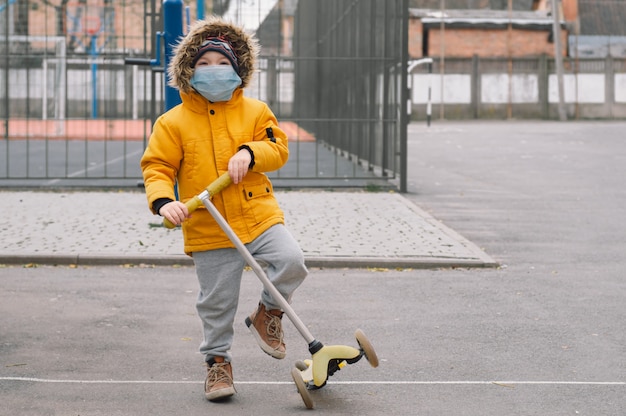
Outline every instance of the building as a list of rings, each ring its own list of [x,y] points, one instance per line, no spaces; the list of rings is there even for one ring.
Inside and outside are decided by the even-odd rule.
[[[409,56],[413,59],[427,56],[434,57],[443,56],[461,58],[468,58],[476,55],[482,57],[529,57],[554,54],[554,45],[551,40],[553,20],[546,11],[511,11],[484,9],[466,10],[447,10],[443,11],[424,9],[411,9],[409,28]],[[567,40],[567,33],[564,28],[560,34],[563,43]]]
[[[424,57],[470,57],[475,55],[481,57],[534,57],[542,55],[554,56],[552,0],[447,0],[445,9],[437,8],[437,4],[442,4],[441,0],[414,0],[412,4],[426,5],[431,8],[412,8],[410,14],[409,37],[409,54],[412,59]],[[575,58],[602,58],[610,56],[617,58],[626,57],[626,2],[595,0],[560,0],[559,19],[561,23],[561,38],[564,56]]]
[[[578,0],[579,15],[572,21],[575,23],[574,28],[568,39],[570,56],[580,58],[603,58],[607,57],[620,58],[626,58],[626,2],[618,1]]]

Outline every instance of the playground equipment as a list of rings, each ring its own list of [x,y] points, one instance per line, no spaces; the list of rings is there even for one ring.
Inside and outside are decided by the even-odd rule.
[[[163,68],[167,68],[173,55],[173,49],[180,38],[184,35],[183,30],[183,19],[184,5],[183,0],[164,0],[162,6],[161,12],[163,20],[164,32],[156,32],[156,37],[155,58],[125,58],[125,63],[131,65],[141,65],[156,67],[161,67],[161,40],[164,46],[164,57]],[[164,74],[165,96],[164,94],[165,110],[166,111],[181,103],[179,92],[174,88],[168,85],[168,75],[166,70],[160,69]]]
[[[114,8],[109,5],[100,4],[68,3],[66,6],[67,28],[67,32],[70,37],[68,47],[71,49],[82,49],[89,54],[90,58],[91,80],[91,118],[95,120],[98,116],[98,58],[101,53],[109,44],[115,33],[114,26],[115,15]]]

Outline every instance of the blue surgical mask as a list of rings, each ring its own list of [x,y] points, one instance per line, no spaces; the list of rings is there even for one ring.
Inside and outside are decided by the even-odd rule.
[[[235,89],[241,85],[242,81],[231,65],[209,65],[196,68],[191,79],[191,84],[194,89],[208,100],[212,102],[218,102],[230,100]]]

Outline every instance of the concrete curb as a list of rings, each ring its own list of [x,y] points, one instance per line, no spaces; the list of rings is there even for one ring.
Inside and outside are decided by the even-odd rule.
[[[127,255],[59,254],[20,254],[18,255],[0,255],[0,264],[11,265],[69,265],[92,266],[131,265],[180,266],[194,266],[191,258],[185,255],[173,255],[153,256]],[[305,257],[306,266],[312,268],[405,268],[426,269],[449,268],[494,268],[500,265],[489,258],[473,259],[449,258],[426,258],[422,257],[410,258],[369,257],[349,257],[345,256],[327,257]]]

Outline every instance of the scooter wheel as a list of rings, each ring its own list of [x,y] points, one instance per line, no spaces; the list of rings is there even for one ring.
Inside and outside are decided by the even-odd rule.
[[[304,371],[308,369],[308,365],[303,361],[299,360],[295,362],[295,368],[296,368],[301,371]]]
[[[314,403],[299,370],[296,368],[292,368],[291,373],[293,380],[296,385],[298,391],[307,409],[314,409]]]
[[[379,364],[378,358],[376,353],[372,345],[361,329],[357,329],[355,332],[355,336],[358,343],[366,358],[372,367],[376,368]]]

